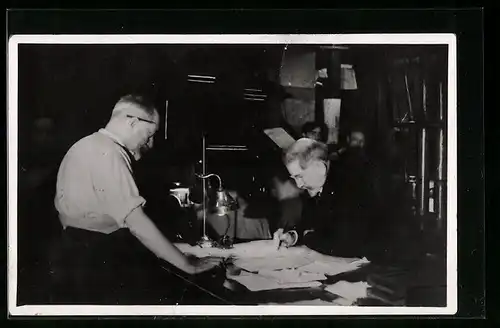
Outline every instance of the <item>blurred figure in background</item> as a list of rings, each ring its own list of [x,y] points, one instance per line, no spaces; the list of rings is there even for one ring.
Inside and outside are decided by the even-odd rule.
[[[346,140],[346,144],[344,147],[340,147],[330,152],[330,159],[335,161],[339,159],[346,151],[351,150],[360,154],[366,155],[365,146],[366,143],[364,131],[360,128],[354,127],[356,128],[351,128],[347,135]]]
[[[302,137],[311,139],[325,143],[327,141],[328,129],[326,125],[327,124],[310,121],[305,123],[302,127]]]
[[[61,227],[55,219],[56,211],[52,205],[55,191],[57,172],[63,153],[58,145],[56,123],[53,117],[43,116],[35,119],[29,129],[28,140],[20,139],[19,156],[18,193],[18,204],[19,274],[20,283],[25,286],[43,284],[42,280],[48,278],[45,273],[49,272],[47,257],[54,239],[60,233]],[[47,295],[41,290],[39,295],[31,290],[28,294],[29,289],[21,288],[19,296],[20,303],[40,300],[44,302]],[[23,133],[20,137],[27,135]]]

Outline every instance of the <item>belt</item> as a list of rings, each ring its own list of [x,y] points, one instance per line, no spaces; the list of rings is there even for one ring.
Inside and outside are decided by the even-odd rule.
[[[112,233],[120,229],[117,224],[107,224],[103,222],[99,225],[102,227],[92,229],[88,224],[84,224],[90,219],[75,217],[71,217],[63,214],[59,214],[59,219],[62,225],[66,228],[70,227],[88,231],[92,231],[107,234]],[[114,220],[111,217],[110,220]]]

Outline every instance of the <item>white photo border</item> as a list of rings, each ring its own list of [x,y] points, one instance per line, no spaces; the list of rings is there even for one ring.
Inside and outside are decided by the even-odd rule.
[[[34,35],[12,35],[8,43],[8,221],[7,225],[8,233],[8,313],[12,316],[210,316],[270,316],[359,315],[454,315],[458,308],[457,280],[457,124],[457,43],[455,34],[424,33],[426,34],[270,34],[222,35],[218,34],[178,35]],[[18,45],[23,44],[254,44],[293,44],[296,43],[304,44],[381,45],[448,45],[448,89],[447,93],[448,115],[447,150],[447,175],[448,179],[447,198],[447,307],[378,307],[278,305],[238,306],[188,306],[184,305],[172,306],[119,306],[61,305],[29,305],[17,306],[17,246],[18,149]]]

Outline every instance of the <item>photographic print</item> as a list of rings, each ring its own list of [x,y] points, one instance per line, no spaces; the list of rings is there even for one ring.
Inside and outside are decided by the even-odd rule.
[[[456,39],[454,34],[296,34],[192,35],[13,35],[8,42],[8,306],[11,316],[63,316],[308,315],[424,315],[455,314],[457,310],[457,163]]]

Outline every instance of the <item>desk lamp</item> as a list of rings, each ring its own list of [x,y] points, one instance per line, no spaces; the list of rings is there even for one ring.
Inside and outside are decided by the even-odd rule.
[[[209,212],[218,216],[224,216],[238,208],[237,202],[223,189],[222,180],[217,174],[206,174],[206,151],[205,138],[203,135],[203,154],[202,165],[203,175],[197,175],[197,177],[203,179],[203,184],[202,188],[203,190],[203,235],[201,239],[198,243],[199,246],[204,247],[215,247],[216,243],[209,238],[206,233],[207,195],[206,184],[205,179],[212,177],[217,177],[219,184],[214,196],[209,198],[208,207]]]

